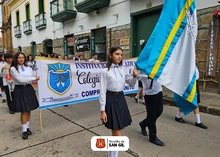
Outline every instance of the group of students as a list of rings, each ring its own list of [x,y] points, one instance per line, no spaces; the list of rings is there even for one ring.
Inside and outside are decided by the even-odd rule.
[[[132,86],[136,84],[137,80],[141,81],[143,90],[143,101],[146,107],[147,116],[144,120],[139,123],[141,130],[142,135],[147,136],[146,126],[149,130],[149,141],[154,144],[160,146],[165,146],[165,143],[160,140],[157,136],[157,131],[156,122],[158,118],[159,118],[163,111],[163,101],[162,86],[157,81],[150,78],[147,75],[140,73],[135,67],[133,71],[133,75],[125,75],[124,67],[122,65],[122,58],[123,50],[119,47],[112,47],[109,52],[108,57],[107,66],[103,69],[101,73],[100,86],[100,100],[99,98],[100,105],[100,109],[101,113],[100,118],[106,128],[111,129],[112,136],[122,136],[122,129],[130,125],[132,121],[130,113],[123,93],[125,82]],[[209,128],[202,123],[201,122],[199,112],[199,107],[193,112],[195,113],[196,121],[195,125],[204,129]],[[176,122],[185,123],[181,116],[181,110],[179,110],[177,115],[175,118]],[[108,157],[118,157],[118,151],[108,151]],[[197,94],[198,104],[200,101],[198,85],[197,84]],[[142,43],[142,47],[143,49],[146,43]],[[197,80],[199,76],[198,69],[197,70]],[[137,102],[138,97],[135,97],[135,101]]]
[[[73,58],[74,61],[86,61],[83,59],[83,55],[81,53],[79,56],[77,52],[76,52],[74,57]],[[98,59],[98,53],[93,53],[92,56],[92,58],[87,61],[91,62],[100,62]]]
[[[38,108],[39,104],[36,96],[35,91],[31,84],[33,81],[37,81],[41,78],[38,76],[36,76],[35,68],[30,66],[33,65],[33,57],[29,55],[27,59],[25,55],[25,54],[21,52],[17,52],[14,56],[10,53],[6,53],[2,54],[1,59],[0,70],[2,78],[3,86],[2,84],[1,89],[4,89],[7,99],[7,104],[9,109],[9,113],[13,114],[17,112],[21,113],[20,119],[22,128],[22,139],[26,140],[32,133],[29,127],[30,120],[31,116],[31,111]],[[11,89],[8,85],[9,82],[13,82],[14,86],[14,90],[8,90]]]
[[[106,67],[102,70],[100,78],[100,109],[101,113],[100,118],[106,127],[112,131],[112,136],[121,136],[124,128],[132,124],[132,120],[124,95],[123,90],[126,81],[131,86],[135,86],[137,80],[142,82],[144,101],[147,113],[147,117],[139,123],[141,129],[141,133],[145,136],[147,136],[146,126],[149,130],[149,141],[154,144],[161,146],[165,145],[157,136],[156,122],[162,113],[163,111],[163,101],[162,86],[156,81],[141,73],[134,67],[133,75],[126,75],[124,68],[122,65],[123,51],[119,46],[110,48]],[[11,53],[6,53],[0,56],[1,61],[0,70],[3,82],[2,86],[5,90],[7,97],[7,102],[10,113],[21,112],[22,139],[27,139],[32,133],[29,127],[31,111],[39,107],[38,101],[36,97],[35,91],[31,84],[33,81],[37,81],[41,78],[36,75],[35,69],[34,69],[27,65],[33,63],[33,58],[29,56],[27,61],[25,54],[21,52],[17,52],[13,57]],[[195,125],[204,129],[208,128],[201,122],[198,107],[195,111],[196,121]],[[15,87],[12,93],[10,91],[7,82],[7,71],[12,77]],[[177,121],[182,123],[186,122],[181,117],[181,111],[179,111],[175,119]],[[118,151],[110,151],[107,157],[118,157]],[[199,91],[197,91],[198,97],[198,102],[200,102],[199,95]],[[97,62],[97,58],[93,58],[93,62]],[[197,77],[198,75],[198,69],[197,71]]]

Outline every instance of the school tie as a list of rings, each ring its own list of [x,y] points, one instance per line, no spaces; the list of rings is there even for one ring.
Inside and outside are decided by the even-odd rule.
[[[22,66],[21,65],[21,70],[24,71],[25,71],[24,67]]]

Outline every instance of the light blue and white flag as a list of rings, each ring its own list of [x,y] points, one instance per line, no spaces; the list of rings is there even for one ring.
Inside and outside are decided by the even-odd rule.
[[[150,37],[145,47],[142,51],[137,61],[137,68],[148,75],[155,80],[174,92],[174,99],[176,103],[185,114],[187,114],[196,109],[197,105],[196,81],[195,52],[195,47],[197,32],[197,25],[196,4],[195,0],[165,0],[162,12],[153,32]]]

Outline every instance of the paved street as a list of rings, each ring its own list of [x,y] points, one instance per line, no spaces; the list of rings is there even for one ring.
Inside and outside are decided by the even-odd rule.
[[[32,113],[32,117],[30,125],[33,135],[28,137],[30,138],[24,142],[21,138],[20,114],[10,115],[8,113],[6,104],[0,103],[0,156],[15,157],[40,157],[38,156],[47,157],[53,156],[58,157],[106,157],[108,152],[93,152],[90,148],[90,140],[93,135],[109,135],[112,133],[104,127],[99,119],[99,108],[98,101],[90,101],[90,102],[73,105],[66,107],[61,107],[42,110],[43,120],[43,130],[40,132],[39,119],[40,111],[36,110]],[[188,122],[185,124],[180,124],[174,121],[175,116],[177,111],[177,107],[165,106],[164,109],[164,113],[157,123],[158,127],[158,137],[165,142],[166,146],[164,147],[158,147],[148,142],[148,137],[143,137],[140,133],[140,129],[138,125],[139,121],[143,119],[146,114],[144,105],[136,104],[131,97],[126,97],[132,117],[133,121],[132,125],[126,128],[123,133],[124,135],[129,137],[130,141],[130,151],[136,153],[141,157],[218,157],[220,153],[220,133],[219,116],[201,113],[202,122],[208,126],[208,130],[201,129],[194,126],[195,119],[193,113],[183,118]],[[120,152],[119,157],[130,157],[134,156],[127,152]]]

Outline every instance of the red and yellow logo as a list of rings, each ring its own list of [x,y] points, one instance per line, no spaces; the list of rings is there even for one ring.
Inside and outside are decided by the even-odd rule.
[[[105,141],[105,139],[101,138],[97,139],[96,140],[96,147],[102,149],[100,148],[104,148],[106,146]]]

